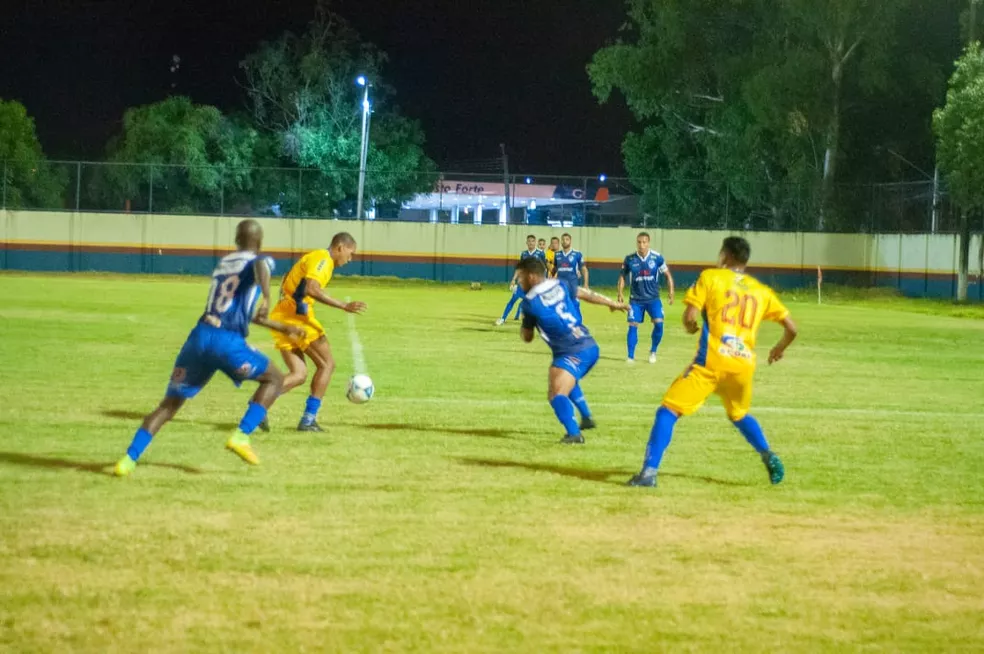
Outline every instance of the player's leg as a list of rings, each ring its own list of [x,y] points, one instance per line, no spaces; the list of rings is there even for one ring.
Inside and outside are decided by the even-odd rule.
[[[652,487],[656,486],[656,477],[664,454],[672,439],[673,431],[679,418],[696,412],[707,398],[716,388],[716,376],[703,366],[691,365],[670,387],[664,397],[661,407],[657,410],[655,419],[647,445],[644,463],[641,472],[628,481],[628,485],[635,486]]]
[[[549,370],[548,377],[548,400],[558,420],[563,426],[565,430],[565,435],[561,442],[570,444],[583,443],[583,437],[575,416],[575,407],[569,396],[577,382],[575,375],[563,367],[558,367],[557,360]]]
[[[664,314],[661,300],[655,300],[647,306],[647,311],[652,320],[653,328],[651,335],[651,345],[649,361],[652,364],[656,362],[658,349],[663,337],[664,329]]]
[[[569,398],[581,416],[580,428],[582,431],[593,429],[597,426],[593,419],[591,410],[579,382],[589,373],[600,358],[600,350],[597,345],[581,352],[577,356],[578,362],[572,371],[577,381],[570,393]]]
[[[164,398],[155,410],[148,414],[134,435],[125,455],[116,464],[114,472],[117,476],[128,476],[135,468],[137,462],[159,430],[176,415],[187,399],[194,397],[210,380],[215,370],[201,353],[200,336],[196,328],[189,336],[178,355],[172,373]]]
[[[643,311],[643,305],[631,301],[627,319],[628,323],[627,340],[627,363],[631,364],[634,363],[634,357],[638,341],[638,330],[640,322],[644,316]]]
[[[784,467],[778,456],[772,451],[759,423],[749,412],[751,403],[753,383],[753,370],[748,372],[729,375],[723,378],[717,392],[721,398],[728,418],[760,456],[768,472],[771,484],[779,484],[784,479]]]
[[[306,402],[305,409],[298,426],[298,430],[319,432],[323,431],[316,421],[322,402],[323,398],[336,366],[327,338],[322,335],[307,348],[305,353],[316,366],[316,370],[312,378],[309,397]]]
[[[307,378],[307,368],[304,357],[304,353],[299,349],[287,349],[281,351],[281,355],[287,368],[287,373],[283,378],[281,394],[284,394],[303,384]]]
[[[506,321],[513,308],[519,300],[523,297],[521,289],[517,286],[512,292],[512,294],[504,310],[500,319],[495,324],[502,326]]]

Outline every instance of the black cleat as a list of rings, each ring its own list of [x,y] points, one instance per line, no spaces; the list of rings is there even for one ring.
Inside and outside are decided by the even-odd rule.
[[[258,427],[262,432],[269,433],[270,431],[270,427],[267,419],[265,418],[258,426]]]
[[[560,444],[571,445],[581,444],[585,444],[585,440],[582,434],[578,434],[576,435],[567,435],[559,441]]]
[[[777,455],[771,452],[767,452],[762,455],[763,464],[764,463],[769,474],[771,484],[776,485],[782,482],[785,473],[783,464]]]
[[[648,474],[639,473],[632,477],[626,484],[627,486],[634,487],[642,487],[655,488],[657,485],[656,474]]]
[[[324,432],[325,430],[321,428],[317,421],[306,422],[302,420],[298,425],[297,431],[302,432]]]
[[[597,426],[596,422],[590,417],[586,417],[581,420],[580,427],[581,431],[595,429]]]

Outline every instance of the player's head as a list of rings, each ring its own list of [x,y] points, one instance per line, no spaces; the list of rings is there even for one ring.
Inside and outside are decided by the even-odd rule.
[[[537,258],[528,258],[519,262],[516,266],[516,270],[518,273],[517,281],[524,292],[528,292],[535,286],[546,279],[546,270],[545,266],[541,260]]]
[[[236,230],[235,242],[239,250],[258,252],[262,247],[263,230],[259,223],[251,218],[238,223]]]
[[[646,232],[642,232],[637,235],[637,252],[640,256],[644,256],[650,249],[650,235]]]
[[[546,240],[542,238],[540,238],[537,243],[537,247],[541,250],[545,250],[546,244]]]
[[[560,239],[557,237],[552,237],[550,241],[550,249],[556,252],[560,249]]]
[[[741,237],[733,236],[724,239],[719,255],[719,265],[724,268],[744,268],[747,264],[750,258],[750,245],[746,239]]]
[[[570,249],[572,244],[572,236],[568,233],[563,233],[561,239],[561,243],[564,250]]]
[[[336,267],[340,267],[346,265],[352,258],[356,251],[356,242],[353,236],[347,232],[339,232],[333,236],[332,240],[329,247],[329,253]]]
[[[531,234],[526,237],[527,248],[532,251],[536,248],[537,240],[535,236]]]

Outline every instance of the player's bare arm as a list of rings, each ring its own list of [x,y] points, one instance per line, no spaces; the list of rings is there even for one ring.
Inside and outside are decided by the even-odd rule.
[[[255,314],[253,321],[256,324],[263,324],[256,321],[256,318],[260,317],[265,319],[269,314],[270,302],[270,269],[264,259],[258,258],[253,262],[253,266],[255,278],[261,289],[261,297],[260,304]]]
[[[622,301],[614,301],[601,294],[584,287],[578,287],[577,298],[589,303],[607,307],[614,311],[623,311],[627,312],[629,308],[627,304]]]
[[[583,278],[583,286],[586,288],[590,288],[589,277],[589,272],[588,265],[582,262],[581,267]]]
[[[620,273],[618,278],[617,285],[617,302],[622,303],[624,300],[625,278],[624,273]]]
[[[684,327],[688,333],[693,334],[697,333],[700,329],[698,321],[700,314],[700,310],[695,306],[688,304],[683,314],[683,323]]]
[[[366,304],[362,302],[356,301],[346,303],[335,299],[326,294],[318,281],[308,277],[305,291],[307,296],[324,305],[345,311],[349,313],[360,314],[364,312],[367,308]]]
[[[798,335],[798,329],[791,317],[787,315],[781,322],[784,332],[778,343],[774,346],[770,352],[768,362],[770,365],[782,359],[785,351]]]
[[[675,283],[672,275],[670,270],[667,266],[665,272],[665,277],[667,282],[668,292],[668,304],[673,305],[675,297]]]

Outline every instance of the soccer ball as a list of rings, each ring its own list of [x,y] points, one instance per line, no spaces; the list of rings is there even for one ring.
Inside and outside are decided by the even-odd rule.
[[[352,377],[349,382],[346,395],[347,399],[355,404],[362,404],[368,402],[372,397],[374,393],[374,386],[370,377],[363,374],[357,374]]]

